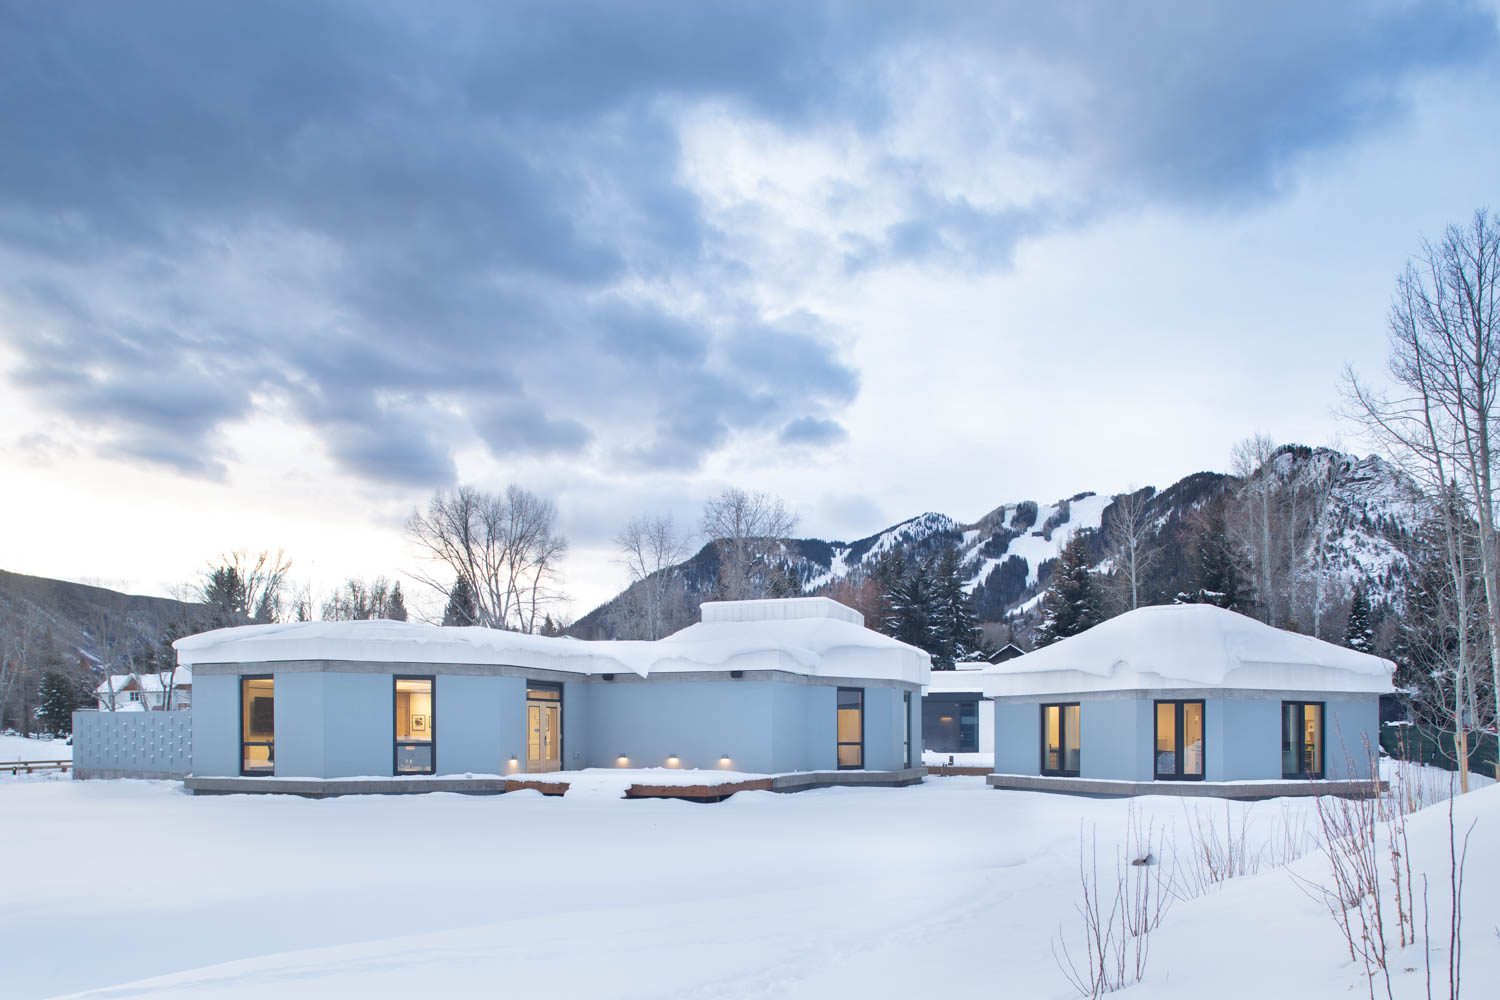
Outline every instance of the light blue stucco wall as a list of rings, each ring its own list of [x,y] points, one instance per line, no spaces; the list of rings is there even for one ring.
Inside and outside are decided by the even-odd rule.
[[[383,776],[392,772],[394,764],[394,682],[391,674],[326,673],[317,675],[323,677],[323,755],[326,777]],[[277,717],[278,774],[282,773],[280,747],[284,727]],[[283,679],[293,675],[278,675],[277,694],[279,711]]]
[[[1074,699],[1080,704],[1081,778],[1146,781],[1153,780],[1154,713],[1156,700],[1200,699],[1205,702],[1205,781],[1281,780],[1281,705],[1284,700],[1322,701],[1325,705],[1325,778],[1369,777],[1369,753],[1364,747],[1378,749],[1378,696],[1307,693],[1239,692],[1215,694],[1187,691],[1141,691],[1079,696],[1075,699],[1005,698],[995,700],[995,770],[1000,773],[1031,775],[1040,774],[1040,704]]]
[[[525,681],[519,677],[440,675],[436,678],[435,733],[437,774],[504,774],[525,767]],[[508,766],[512,756],[518,761],[516,769]]]
[[[656,681],[648,683],[599,683],[589,693],[591,749],[585,759],[590,767],[614,767],[622,754],[633,767],[665,767],[670,756],[675,756],[683,768],[720,768],[757,772],[774,771],[772,681]],[[720,764],[726,754],[730,762]]]
[[[324,765],[324,747],[328,733],[325,721],[325,673],[285,673],[276,676],[274,690],[275,774],[282,777],[327,777]],[[365,771],[361,774],[385,773]]]
[[[203,675],[194,678],[192,717],[193,747],[192,772],[199,775],[230,776],[238,775],[240,767],[239,718],[239,677],[223,675]]]
[[[995,769],[997,773],[1031,775],[1039,773],[1040,720],[1037,703],[1014,699],[998,699],[995,704],[994,723]]]

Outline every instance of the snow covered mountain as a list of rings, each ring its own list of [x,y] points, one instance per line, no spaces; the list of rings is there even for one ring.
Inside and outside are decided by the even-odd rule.
[[[955,548],[980,620],[995,621],[1034,602],[1047,585],[1054,562],[1075,534],[1090,531],[1098,568],[1106,568],[1102,528],[1112,520],[1118,499],[1110,494],[1085,492],[1047,503],[1030,500],[1004,503],[969,524],[942,513],[927,512],[853,542],[790,538],[782,542],[778,568],[793,591],[823,593],[843,581],[858,583],[889,553],[899,552],[909,562],[925,562],[948,548]],[[1421,497],[1414,483],[1380,457],[1360,458],[1328,449],[1293,445],[1281,447],[1263,475],[1274,475],[1289,502],[1283,516],[1296,523],[1288,535],[1296,551],[1291,563],[1307,569],[1315,564],[1313,552],[1322,553],[1325,580],[1335,580],[1335,590],[1364,586],[1374,601],[1399,601],[1408,566],[1407,549],[1422,517]],[[1152,565],[1147,587],[1159,598],[1193,588],[1189,551],[1199,509],[1239,486],[1239,479],[1222,473],[1200,471],[1159,491],[1147,488],[1147,511],[1160,557]],[[680,566],[690,607],[712,596],[717,570],[716,550],[709,544]],[[608,614],[620,605],[619,597],[584,616],[575,627],[576,635],[609,635]]]

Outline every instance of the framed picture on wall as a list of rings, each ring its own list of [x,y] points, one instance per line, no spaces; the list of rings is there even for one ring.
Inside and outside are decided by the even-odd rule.
[[[411,719],[413,732],[426,732],[428,728],[428,717],[424,714],[414,714]]]

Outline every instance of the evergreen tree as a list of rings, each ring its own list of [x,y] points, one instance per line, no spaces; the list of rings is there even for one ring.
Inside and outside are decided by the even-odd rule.
[[[473,591],[466,579],[459,577],[450,591],[448,602],[445,608],[442,622],[443,626],[468,626],[477,624],[478,618],[477,605]]]
[[[1090,570],[1093,558],[1090,546],[1090,533],[1081,531],[1072,537],[1061,553],[1042,601],[1043,620],[1037,635],[1037,646],[1047,645],[1057,640],[1081,633],[1104,620],[1102,609],[1105,596]]]
[[[404,597],[398,580],[390,591],[385,609],[385,618],[396,621],[408,621],[408,612],[404,603]]]
[[[1236,611],[1247,610],[1252,601],[1237,551],[1229,533],[1223,497],[1217,497],[1204,504],[1196,518],[1196,530],[1189,544],[1189,554],[1194,590],[1177,596],[1177,603],[1205,603]]]
[[[44,674],[39,685],[39,702],[38,717],[47,729],[56,734],[71,733],[71,715],[74,710],[93,706],[95,702],[90,685],[55,669]]]
[[[907,644],[932,652],[934,636],[932,625],[934,613],[933,589],[928,576],[921,564],[909,563],[897,553],[882,559],[875,572],[885,588],[885,602],[889,610],[881,631]]]
[[[1371,607],[1362,587],[1355,587],[1344,637],[1344,646],[1362,652],[1373,653],[1374,649],[1375,637],[1371,619]]]
[[[963,589],[964,580],[956,549],[947,547],[940,557],[932,581],[931,620],[932,646],[929,650],[933,657],[933,669],[954,669],[956,662],[972,659],[978,648],[978,628],[970,597]]]
[[[207,606],[211,628],[227,627],[244,624],[249,618],[249,610],[246,606],[248,598],[246,586],[237,569],[231,565],[223,565],[212,570],[202,590],[202,601]]]
[[[275,594],[269,588],[260,596],[251,618],[252,624],[270,624],[275,622],[279,616],[279,609]]]

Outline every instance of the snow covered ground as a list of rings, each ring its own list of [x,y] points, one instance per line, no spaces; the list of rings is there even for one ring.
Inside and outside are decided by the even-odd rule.
[[[47,740],[35,739],[14,735],[0,734],[0,763],[18,761],[47,760],[72,760],[73,748],[63,739]]]
[[[1101,867],[1114,871],[1113,845],[1130,815],[1184,838],[1195,820],[1246,829],[1252,850],[1268,850],[1266,870],[1172,907],[1152,939],[1147,977],[1130,998],[1314,998],[1366,994],[1332,921],[1285,869],[1269,866],[1277,846],[1310,831],[1314,805],[1303,799],[1240,805],[1153,797],[1125,802],[989,790],[980,778],[940,778],[906,789],[823,789],[792,795],[746,792],[718,805],[586,795],[352,797],[320,801],[260,796],[190,797],[174,782],[0,782],[0,858],[27,860],[0,874],[0,995],[30,997],[94,990],[93,996],[251,998],[270,996],[911,997],[950,995],[1073,996],[1051,957],[1054,936],[1075,933],[1080,831],[1098,830]],[[1477,821],[1470,850],[1465,979],[1479,997],[1500,973],[1500,789],[1489,787],[1459,800],[1459,826]],[[1412,856],[1438,883],[1446,879],[1447,810],[1439,806],[1413,817]],[[1396,995],[1423,996],[1420,956],[1404,955]],[[1293,865],[1303,877],[1317,877],[1324,862],[1313,854]]]

